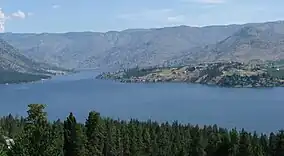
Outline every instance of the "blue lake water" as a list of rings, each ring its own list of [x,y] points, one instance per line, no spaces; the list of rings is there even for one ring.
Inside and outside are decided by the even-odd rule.
[[[99,112],[104,116],[123,119],[135,118],[143,120],[152,119],[158,121],[172,121],[177,120],[183,123],[202,124],[217,124],[223,127],[231,128],[235,127],[260,132],[276,131],[284,127],[282,120],[284,117],[284,88],[256,89],[239,89],[212,87],[197,85],[171,83],[167,84],[126,84],[110,81],[94,79],[95,75],[95,71],[86,71],[66,76],[58,76],[46,81],[27,84],[4,85],[0,85],[0,94],[1,104],[0,115],[6,115],[10,113],[21,115],[26,115],[27,105],[31,103],[39,103],[46,104],[49,118],[53,120],[59,118],[63,119],[72,111],[76,116],[78,120],[84,122],[90,110],[94,110]]]

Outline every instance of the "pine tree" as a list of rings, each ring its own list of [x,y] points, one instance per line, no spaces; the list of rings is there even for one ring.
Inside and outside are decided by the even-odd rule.
[[[250,140],[249,134],[243,130],[242,131],[240,135],[239,148],[237,156],[254,156],[253,153]]]
[[[152,153],[151,140],[151,138],[150,133],[148,128],[147,127],[143,129],[143,135],[142,133],[143,142],[143,146],[142,153],[145,155],[150,155],[148,154]]]
[[[55,138],[52,134],[52,131],[51,126],[48,122],[47,118],[47,114],[44,110],[45,106],[40,104],[29,104],[28,116],[25,123],[24,130],[22,134],[18,140],[16,140],[16,147],[13,147],[12,150],[18,150],[14,152],[16,153],[18,152],[22,154],[20,155],[39,156],[48,156],[52,153],[56,153],[58,149],[55,148],[53,144]]]
[[[122,136],[123,138],[121,131],[121,127],[122,127],[119,122],[117,122],[115,123],[116,127],[116,131],[115,135],[116,135],[115,141],[116,149],[116,156],[123,156],[123,141]]]
[[[276,152],[277,144],[277,138],[274,133],[270,133],[269,140],[269,155],[274,156],[275,156]]]
[[[123,151],[123,155],[126,156],[131,156],[130,149],[130,140],[128,128],[126,123],[124,122],[122,122],[122,129],[121,133],[122,131],[122,135]]]
[[[150,130],[151,140],[151,146],[153,150],[152,149],[153,153],[152,151],[151,156],[157,156],[159,151],[158,138],[158,134],[160,127],[157,123],[153,123],[153,125],[152,125]]]
[[[284,130],[283,130],[279,131],[279,132],[276,137],[276,147],[275,156],[283,156],[284,154]]]
[[[136,129],[136,134],[137,148],[137,152],[139,153],[137,153],[139,156],[143,154],[144,147],[143,140],[143,129],[142,125],[144,124],[140,124],[139,121],[136,121],[135,127]]]
[[[180,132],[179,125],[177,121],[174,121],[172,125],[171,134],[171,143],[172,141],[171,148],[171,154],[174,155],[178,155],[180,153],[181,145],[181,137]]]
[[[221,136],[221,140],[220,143],[219,143],[217,148],[215,152],[215,153],[212,154],[211,152],[211,155],[222,156],[235,156],[234,152],[233,154],[231,147],[232,149],[232,143],[230,141],[229,134],[225,133]]]
[[[267,155],[269,153],[268,140],[267,136],[263,134],[262,133],[259,140],[259,144],[262,149],[263,152]]]
[[[238,152],[239,146],[239,141],[240,139],[238,131],[236,129],[232,129],[229,134],[230,136],[230,145],[229,152],[232,156],[236,156]]]
[[[129,128],[129,132],[130,146],[130,152],[132,156],[137,156],[139,151],[138,152],[139,147],[137,145],[137,133],[134,123],[130,122],[128,128]]]
[[[160,129],[159,129],[157,141],[159,147],[159,151],[158,155],[162,155],[165,156],[169,155],[170,152],[168,151],[172,148],[169,147],[171,147],[169,139],[169,135],[167,131],[166,125],[162,125]]]
[[[86,147],[88,152],[87,153],[88,156],[95,156],[93,155],[99,156],[103,155],[104,139],[105,141],[104,134],[103,123],[99,113],[93,111],[91,112],[90,112],[87,120],[85,124],[86,129],[87,145]]]
[[[256,132],[255,131],[252,137],[251,142],[251,143],[253,154],[255,156],[264,156],[265,154],[262,147],[261,146],[259,138]]]
[[[218,148],[218,147],[221,142],[219,135],[220,134],[212,133],[210,135],[209,133],[208,144],[206,150],[207,156],[214,156]]]
[[[187,154],[190,154],[192,150],[193,145],[194,147],[192,140],[193,142],[193,136],[195,135],[192,135],[192,130],[191,132],[192,128],[191,125],[187,125],[186,127],[183,127],[181,143],[180,144],[181,147],[180,150]]]
[[[206,154],[203,143],[203,138],[201,134],[201,131],[196,129],[194,130],[196,131],[194,136],[192,140],[191,147],[190,155],[198,156],[202,156],[206,155]]]
[[[117,152],[115,147],[116,147],[115,143],[116,139],[115,133],[116,135],[116,129],[114,125],[113,127],[113,121],[109,119],[106,122],[106,136],[104,148],[104,155],[109,156],[115,156]]]
[[[63,147],[65,156],[85,156],[86,154],[84,146],[84,140],[82,127],[78,124],[77,125],[76,119],[73,115],[73,113],[70,113],[66,120],[65,122],[64,120],[64,145]]]
[[[59,120],[55,121],[52,125],[52,130],[51,137],[53,137],[54,138],[52,143],[54,147],[57,150],[53,150],[55,151],[49,154],[51,155],[58,156],[63,156],[64,152],[63,150],[64,140],[64,132],[63,123]]]
[[[259,136],[256,132],[252,134],[243,130],[239,132],[234,129],[230,131],[216,126],[204,126],[202,129],[197,126],[186,125],[182,125],[175,122],[171,125],[167,123],[159,124],[155,122],[140,122],[136,120],[131,120],[130,122],[101,118],[99,113],[95,112],[90,112],[85,124],[77,123],[75,118],[71,112],[63,124],[60,120],[53,122],[48,122],[46,113],[43,105],[34,104],[29,106],[28,117],[24,119],[11,116],[0,118],[0,136],[11,134],[15,135],[15,143],[10,150],[5,146],[6,142],[0,138],[0,156],[94,156],[173,156],[232,156],[280,156],[284,155],[284,131],[282,130],[275,134],[271,133],[269,138],[263,134]]]
[[[8,124],[6,125],[7,127],[6,126],[7,131],[7,136],[12,137],[14,137],[18,130],[19,130],[17,126],[17,124],[14,117],[10,114],[6,117],[5,118],[6,121],[4,121]]]

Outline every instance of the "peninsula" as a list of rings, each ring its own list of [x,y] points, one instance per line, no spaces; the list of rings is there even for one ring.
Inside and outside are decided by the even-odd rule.
[[[108,79],[117,80],[121,82],[128,83],[145,83],[168,82],[175,82],[192,83],[199,84],[212,85],[224,87],[245,88],[273,87],[284,86],[284,78],[283,69],[279,67],[275,66],[271,63],[251,63],[229,62],[218,62],[216,63],[206,63],[191,65],[186,65],[175,67],[160,67],[140,68],[136,67],[131,69],[123,70],[111,73],[102,73],[95,78],[100,79]]]

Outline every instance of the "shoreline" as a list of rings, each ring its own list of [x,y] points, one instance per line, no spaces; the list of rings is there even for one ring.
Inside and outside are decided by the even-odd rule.
[[[30,80],[19,80],[19,82],[15,82],[9,81],[1,82],[0,85],[7,85],[22,84],[27,84],[39,82],[43,81],[50,80],[55,76],[63,75],[67,75],[72,73],[76,73],[80,71],[60,71],[59,73],[61,74],[53,73],[46,75],[30,74],[28,75],[38,76],[39,78],[34,80],[28,81]]]
[[[208,86],[216,86],[226,88],[265,88],[284,87],[284,75],[277,75],[280,69],[276,68],[276,69],[268,67],[264,65],[254,64],[247,64],[236,62],[224,62],[220,63],[216,63],[193,65],[185,65],[178,68],[174,67],[148,68],[149,69],[137,68],[127,69],[122,71],[102,73],[95,78],[100,79],[113,80],[118,81],[122,83],[181,83],[200,84]],[[272,72],[276,71],[276,75]],[[280,72],[284,71],[282,68]]]
[[[158,82],[144,82],[140,81],[136,82],[127,82],[117,79],[106,79],[94,78],[100,80],[104,80],[111,81],[124,84],[176,84],[193,85],[199,85],[208,87],[212,87],[234,89],[268,89],[279,88],[283,88],[284,86],[269,86],[265,87],[261,86],[254,87],[253,85],[252,87],[244,86],[240,87],[236,86],[237,87],[231,86],[223,86],[215,84],[211,84],[197,83],[186,82],[178,81],[174,81],[164,82],[166,81]]]
[[[28,81],[13,82],[4,82],[2,83],[1,81],[0,85],[7,85],[22,84],[26,84],[33,83],[46,80],[49,80],[53,77],[51,76],[47,77],[49,78],[44,78],[36,80]]]

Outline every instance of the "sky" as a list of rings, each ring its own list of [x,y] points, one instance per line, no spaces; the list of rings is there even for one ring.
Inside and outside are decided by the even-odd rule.
[[[0,0],[0,32],[11,32],[24,33],[33,32],[37,33],[48,32],[62,32],[95,31],[101,32],[112,31],[118,31],[126,29],[141,28],[152,28],[174,26],[182,25],[197,26],[235,24],[281,20],[284,20],[284,0]]]

